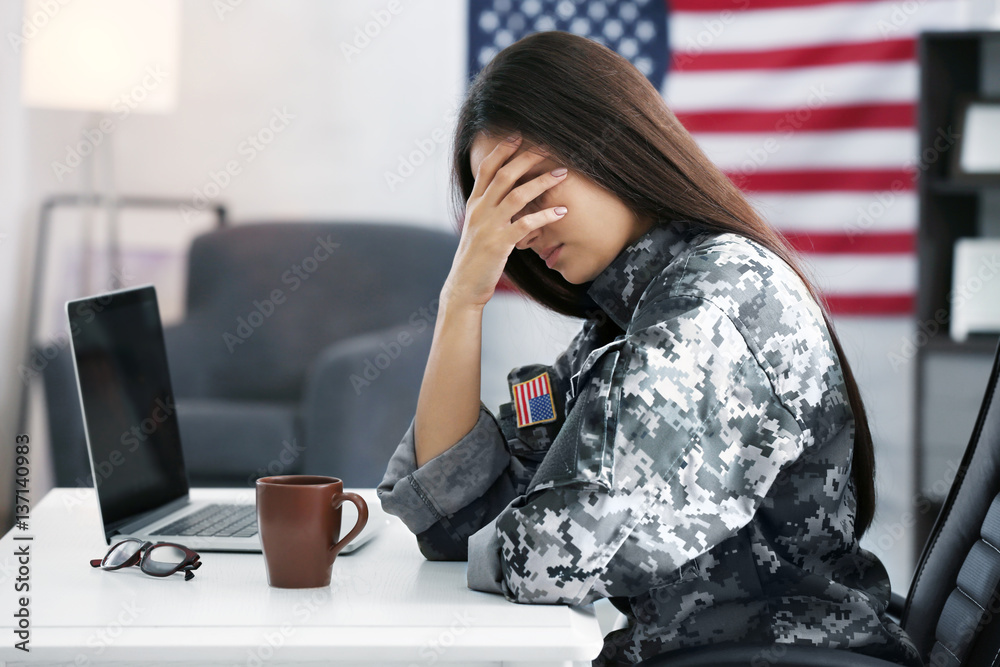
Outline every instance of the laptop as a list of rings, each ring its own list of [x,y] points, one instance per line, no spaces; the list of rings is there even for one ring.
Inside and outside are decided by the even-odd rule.
[[[155,288],[150,284],[66,302],[71,344],[89,455],[107,544],[129,537],[153,541],[176,542],[198,551],[263,551],[257,529],[255,503],[218,503],[191,500],[160,317]],[[340,553],[348,553],[370,540],[388,521],[378,504],[370,504],[368,525]],[[356,522],[357,511],[353,503],[343,503],[341,536]]]

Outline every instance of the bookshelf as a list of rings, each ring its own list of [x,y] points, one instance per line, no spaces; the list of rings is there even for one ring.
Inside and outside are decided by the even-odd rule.
[[[964,177],[955,170],[955,158],[961,142],[956,136],[961,126],[959,114],[964,99],[1000,99],[1000,32],[995,31],[921,32],[917,46],[920,74],[918,112],[919,161],[917,165],[918,224],[916,244],[918,280],[915,308],[916,328],[913,338],[915,353],[915,476],[917,524],[915,547],[920,553],[967,446],[984,393],[999,336],[992,334],[972,335],[962,343],[952,339],[949,332],[952,303],[960,294],[952,283],[954,243],[961,237],[1000,237],[1000,177]]]

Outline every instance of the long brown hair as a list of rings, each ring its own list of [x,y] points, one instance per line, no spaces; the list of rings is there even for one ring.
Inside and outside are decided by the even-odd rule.
[[[456,221],[461,221],[475,181],[470,164],[471,145],[479,131],[494,137],[517,132],[528,142],[544,146],[559,163],[572,167],[618,197],[639,217],[649,216],[657,222],[690,221],[705,230],[740,234],[771,250],[796,272],[820,307],[840,362],[855,423],[852,473],[857,499],[855,534],[859,538],[870,525],[875,509],[874,458],[871,435],[862,398],[823,301],[781,235],[760,218],[739,189],[703,152],[668,107],[656,88],[626,59],[595,41],[568,32],[552,31],[531,34],[501,50],[475,77],[459,110],[452,159],[452,206]],[[549,309],[572,317],[585,318],[599,308],[586,293],[589,283],[573,284],[547,268],[535,252],[513,249],[503,273],[522,292]]]

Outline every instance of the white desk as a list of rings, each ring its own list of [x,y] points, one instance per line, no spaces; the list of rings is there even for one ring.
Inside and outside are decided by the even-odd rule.
[[[164,663],[270,666],[309,663],[416,665],[458,663],[467,666],[589,665],[601,650],[603,639],[592,606],[521,605],[466,588],[466,563],[430,562],[421,557],[414,536],[394,517],[377,537],[353,553],[336,558],[330,587],[294,590],[269,588],[262,555],[206,552],[193,580],[151,577],[134,568],[112,572],[90,567],[89,560],[107,553],[93,489],[53,489],[41,502],[32,499],[28,531],[12,530],[0,540],[0,664],[42,663],[71,665]],[[19,607],[17,546],[30,544],[30,654],[16,649],[14,612]],[[253,489],[192,489],[192,499],[253,501]],[[378,503],[373,489],[359,490],[369,504]],[[13,539],[31,535],[31,542]]]

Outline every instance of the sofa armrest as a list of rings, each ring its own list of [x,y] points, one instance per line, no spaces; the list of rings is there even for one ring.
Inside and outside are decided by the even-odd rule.
[[[51,456],[53,463],[56,487],[90,487],[94,485],[74,367],[72,350],[68,345],[58,350],[58,354],[50,358],[45,355],[46,347],[50,351],[57,348],[39,343],[33,349],[32,359],[39,362],[31,367],[30,372],[39,372],[42,377]]]
[[[303,397],[302,414],[305,443],[304,473],[332,475],[342,479],[350,487],[376,487],[382,479],[388,462],[414,416],[420,387],[432,340],[433,325],[421,329],[403,324],[343,340],[326,348],[311,368]]]

